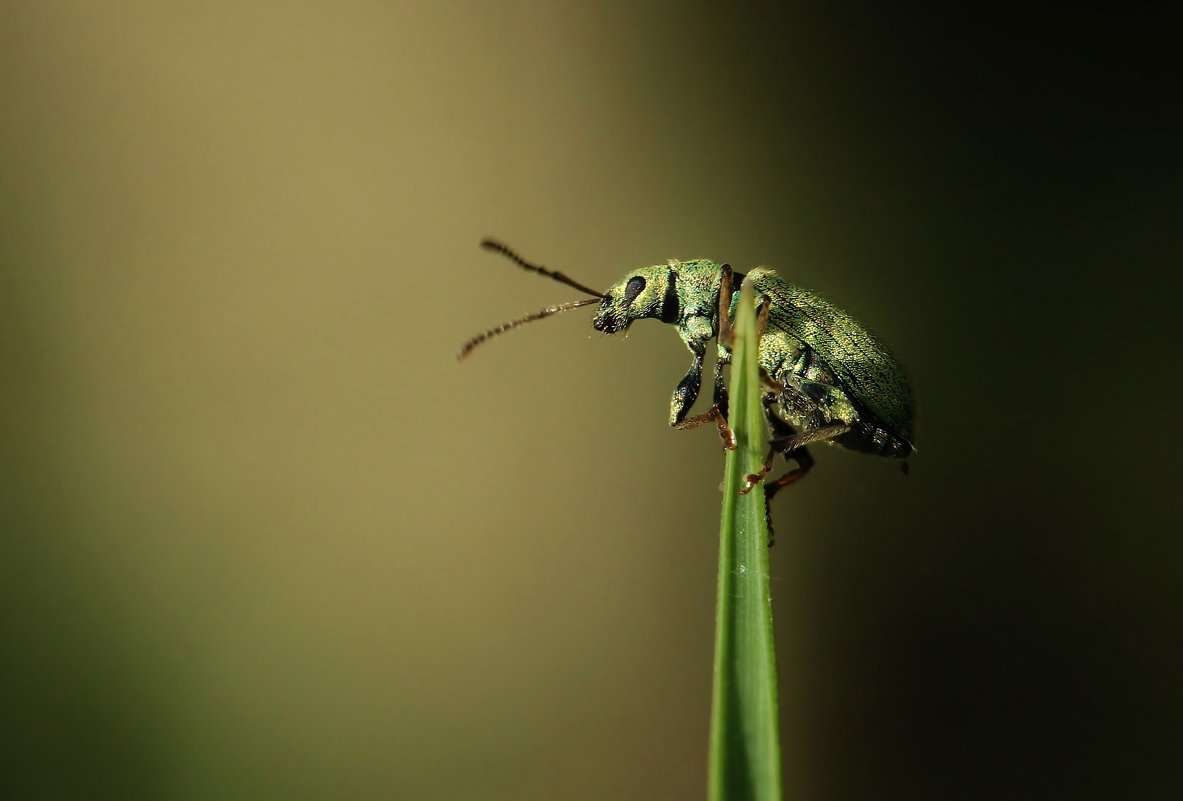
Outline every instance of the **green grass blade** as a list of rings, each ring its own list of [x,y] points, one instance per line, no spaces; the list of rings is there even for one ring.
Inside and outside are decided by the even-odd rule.
[[[717,622],[709,766],[709,801],[781,801],[780,749],[777,722],[777,688],[770,599],[768,538],[763,485],[744,496],[739,495],[746,475],[759,471],[767,446],[758,372],[754,292],[746,280],[742,287],[734,328],[736,336],[731,371],[730,421],[739,447],[726,455],[717,598]]]

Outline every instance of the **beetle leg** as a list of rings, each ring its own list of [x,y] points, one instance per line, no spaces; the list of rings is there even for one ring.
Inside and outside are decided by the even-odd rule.
[[[703,359],[703,353],[695,353],[691,367],[674,390],[671,400],[669,421],[671,425],[676,427],[683,422],[683,419],[696,400],[700,390]]]
[[[694,360],[689,370],[675,389],[671,401],[669,422],[672,426],[680,430],[690,429],[712,420],[717,426],[725,449],[732,450],[736,448],[736,439],[727,422],[726,416],[718,404],[718,392],[722,376],[716,375],[715,402],[707,412],[685,419],[686,414],[696,400],[700,390],[702,366],[705,352],[705,347],[701,352],[694,350]],[[725,390],[722,399],[726,403]]]
[[[730,308],[733,291],[733,271],[730,265],[723,264],[720,273],[720,285],[717,315],[718,322],[717,343],[717,357],[715,365],[713,397],[713,402],[725,418],[729,413],[729,397],[724,383],[723,368],[730,363],[731,355],[730,349],[733,339],[731,329]]]
[[[804,449],[806,445],[831,439],[850,431],[853,426],[843,423],[822,427],[800,434],[774,439],[770,443],[770,454],[759,472],[747,476],[740,494],[746,494],[765,478],[772,469],[774,454],[778,452],[798,462],[799,467],[766,486],[766,490],[774,493],[782,487],[803,477],[812,465],[812,459]],[[804,452],[805,463],[797,457],[798,452]]]
[[[853,426],[847,423],[838,423],[818,428],[805,432],[772,440],[772,445],[776,447],[778,451],[787,455],[798,449],[807,445],[832,439],[840,436],[851,430]]]
[[[721,414],[726,418],[729,410],[729,396],[724,382],[723,373],[723,369],[730,359],[720,350],[716,360],[714,372],[714,382],[712,399],[713,405],[719,409]]]
[[[806,447],[800,447],[785,458],[792,458],[799,466],[772,481],[765,481],[765,497],[768,502],[782,488],[798,480],[806,475],[814,464],[814,460]]]
[[[814,460],[806,447],[802,446],[790,453],[785,454],[786,459],[793,459],[799,465],[773,481],[765,481],[765,513],[768,532],[768,547],[772,548],[775,543],[775,532],[772,521],[770,504],[772,499],[783,487],[796,481],[805,476],[813,466]]]
[[[744,485],[740,490],[740,495],[747,495],[772,469],[775,455],[779,452],[774,445],[769,448],[768,453],[761,469],[757,474],[750,474],[746,477]]]
[[[733,271],[729,264],[725,264],[721,267],[718,313],[718,331],[717,336],[719,344],[730,349],[733,338],[731,330],[730,309],[733,290]]]
[[[707,412],[690,418],[672,423],[675,427],[681,430],[692,428],[710,421],[714,421],[718,427],[725,449],[732,450],[736,448],[736,439],[727,422],[729,399],[723,379],[723,368],[726,363],[721,352],[716,361],[715,368],[712,406]]]
[[[729,426],[726,418],[717,405],[712,405],[707,412],[686,419],[673,426],[680,430],[684,430],[696,427],[710,421],[714,421],[718,428],[725,450],[734,450],[737,446],[735,435]]]
[[[834,425],[846,425],[849,429],[859,422],[859,414],[849,397],[842,389],[822,382],[806,380],[791,373],[781,373],[779,377],[785,388],[783,392],[776,394],[777,414],[788,419],[796,419],[811,437],[815,432],[828,429]],[[844,431],[832,436],[840,436]]]

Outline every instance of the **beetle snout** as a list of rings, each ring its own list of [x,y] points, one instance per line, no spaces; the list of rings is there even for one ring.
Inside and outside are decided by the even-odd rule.
[[[592,323],[594,329],[607,334],[611,334],[619,330],[620,324],[617,319],[616,311],[610,297],[605,296],[601,301],[598,307],[598,312]]]

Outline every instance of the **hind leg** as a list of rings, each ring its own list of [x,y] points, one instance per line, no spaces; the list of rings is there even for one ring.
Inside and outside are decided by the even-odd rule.
[[[771,500],[781,488],[801,478],[808,473],[814,463],[813,459],[807,448],[802,446],[791,452],[784,454],[785,458],[794,460],[797,464],[796,468],[787,472],[775,481],[765,481],[765,515],[768,534],[768,548],[774,547],[775,539],[775,531],[771,516]],[[747,487],[740,492],[748,492]]]
[[[765,496],[770,502],[780,489],[804,477],[813,466],[814,460],[806,447],[802,446],[790,453],[785,454],[786,459],[792,459],[797,462],[797,467],[788,471],[777,479],[765,482]]]
[[[771,472],[775,455],[779,453],[798,462],[798,468],[787,473],[770,484],[766,482],[766,492],[770,496],[782,487],[802,478],[814,462],[805,449],[808,444],[825,441],[843,435],[851,429],[850,425],[842,423],[820,427],[807,432],[774,439],[770,442],[770,449],[761,471],[747,476],[740,494],[747,494]],[[798,457],[798,453],[804,453],[803,458]]]

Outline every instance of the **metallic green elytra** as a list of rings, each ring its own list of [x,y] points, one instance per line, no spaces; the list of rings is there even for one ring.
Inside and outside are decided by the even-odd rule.
[[[857,451],[904,460],[913,452],[913,401],[910,386],[900,365],[891,352],[858,321],[816,293],[786,281],[769,268],[756,267],[747,274],[760,301],[759,364],[765,389],[763,400],[773,439],[763,472],[749,476],[747,490],[768,474],[775,452],[794,460],[799,466],[778,480],[765,483],[768,495],[803,476],[814,463],[805,446],[817,442],[829,442]],[[529,263],[500,243],[485,239],[482,246],[505,255],[523,267],[579,289],[594,298],[551,307],[487,331],[464,344],[457,358],[462,358],[487,339],[528,322],[568,310],[599,303],[592,327],[608,335],[624,331],[635,321],[652,318],[674,325],[693,357],[690,368],[673,391],[668,422],[677,428],[688,428],[711,420],[717,423],[727,445],[734,443],[726,425],[727,397],[722,371],[731,358],[730,331],[744,274],[733,272],[729,265],[705,259],[678,261],[636,269],[601,294],[557,272]],[[690,418],[686,416],[699,394],[704,357],[713,338],[717,347],[712,406],[709,412]]]

